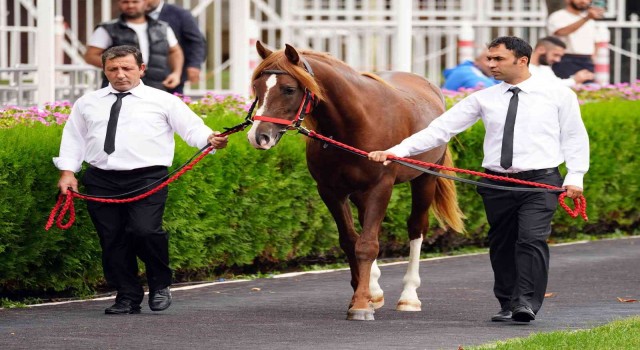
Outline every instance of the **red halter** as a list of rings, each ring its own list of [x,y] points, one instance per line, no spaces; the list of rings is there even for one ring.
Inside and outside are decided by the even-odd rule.
[[[268,122],[282,125],[286,125],[290,128],[296,128],[300,126],[306,115],[310,114],[313,108],[317,103],[316,96],[306,88],[305,89],[303,99],[293,120],[290,120],[260,115],[255,115],[252,120],[256,120]],[[300,57],[303,63],[305,70],[313,77],[313,72],[307,61],[302,57]],[[289,74],[288,72],[281,70],[264,70],[261,74],[267,73],[268,74]],[[257,97],[250,109],[251,112],[257,101]]]

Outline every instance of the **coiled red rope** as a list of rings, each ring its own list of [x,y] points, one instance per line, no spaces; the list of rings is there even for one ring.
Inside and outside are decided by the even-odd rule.
[[[50,214],[44,229],[49,230],[55,222],[58,228],[65,230],[71,227],[75,220],[74,198],[78,198],[86,200],[107,203],[128,203],[143,199],[154,194],[174,181],[190,170],[208,154],[215,149],[211,145],[200,150],[201,154],[189,162],[173,175],[155,187],[146,192],[136,196],[122,199],[102,198],[86,195],[68,190],[66,195],[59,194],[57,201]],[[230,128],[225,128],[226,131],[217,135],[221,138],[243,130],[252,122],[245,120],[246,121]],[[70,217],[66,223],[63,222],[64,218],[68,212]]]
[[[179,171],[157,186],[144,193],[133,197],[122,199],[98,198],[78,193],[68,189],[66,195],[60,194],[55,205],[50,214],[44,229],[49,230],[55,222],[58,228],[65,230],[71,227],[75,220],[74,198],[78,198],[91,201],[116,204],[121,203],[128,203],[143,199],[152,195],[167,186],[188,171],[192,169],[194,165],[201,161],[204,157],[215,148],[212,145],[203,151],[200,155],[190,162]],[[68,212],[70,217],[66,223],[63,222],[64,218]]]
[[[418,165],[427,168],[433,168],[483,177],[495,180],[510,182],[529,186],[549,189],[563,191],[558,198],[560,206],[573,218],[580,216],[586,221],[588,221],[586,210],[587,205],[586,198],[582,195],[578,198],[573,199],[575,209],[571,209],[565,202],[566,192],[561,188],[551,185],[488,174],[481,172],[445,166],[433,163],[425,162],[413,159],[392,156],[387,158],[390,160],[400,160],[409,163]],[[306,129],[302,130],[298,129],[304,134],[310,137],[321,140],[359,155],[367,157],[369,153],[353,147]]]

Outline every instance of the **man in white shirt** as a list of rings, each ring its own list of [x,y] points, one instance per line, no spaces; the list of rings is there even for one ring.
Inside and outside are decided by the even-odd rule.
[[[147,68],[143,81],[147,85],[166,91],[170,91],[180,84],[184,58],[183,52],[173,31],[166,22],[156,20],[145,15],[146,5],[146,0],[118,0],[118,4],[121,14],[117,19],[99,24],[89,39],[85,56],[86,62],[102,69],[101,54],[109,47],[125,45],[136,46],[142,53],[143,61]],[[108,84],[107,78],[103,77],[103,88]]]
[[[566,45],[559,39],[555,37],[550,36],[539,39],[532,53],[529,68],[531,74],[539,77],[551,82],[557,82],[569,87],[573,87],[594,79],[594,74],[586,69],[582,69],[567,79],[562,79],[555,75],[551,66],[560,62],[565,53]]]
[[[490,42],[488,57],[492,75],[503,82],[472,94],[456,104],[425,128],[386,151],[375,151],[368,154],[371,160],[389,164],[388,156],[406,157],[418,154],[447,143],[452,137],[468,128],[479,120],[483,121],[486,131],[483,148],[485,153],[482,165],[487,173],[564,187],[569,198],[577,198],[582,194],[583,178],[589,167],[589,149],[588,136],[581,118],[577,96],[572,90],[560,84],[550,84],[530,74],[528,65],[532,49],[526,41],[515,37],[500,37]],[[507,321],[528,322],[534,319],[543,302],[548,279],[549,251],[546,241],[551,232],[551,221],[558,203],[558,194],[549,192],[524,192],[478,187],[478,193],[482,196],[489,225],[490,258],[495,278],[494,293],[501,306],[500,311],[492,317],[492,321]],[[568,172],[563,182],[557,166],[565,161]],[[482,182],[504,184],[483,178]]]
[[[107,49],[102,56],[103,70],[110,84],[106,87],[84,95],[75,103],[63,131],[59,156],[52,160],[61,173],[58,186],[63,196],[69,189],[78,192],[78,182],[74,174],[80,171],[84,160],[89,165],[81,179],[88,195],[113,197],[127,193],[142,194],[140,190],[157,182],[166,177],[174,155],[174,133],[178,133],[190,146],[201,148],[209,143],[217,149],[226,147],[227,137],[218,136],[176,96],[144,84],[141,80],[146,68],[140,50],[131,46],[118,46]],[[144,292],[138,276],[137,257],[145,263],[149,290],[149,308],[154,311],[162,311],[171,305],[170,287],[172,280],[172,272],[169,266],[168,236],[162,227],[162,219],[168,191],[166,187],[148,197],[128,204],[114,204],[89,201],[86,206],[100,238],[104,276],[109,285],[117,290],[116,303],[105,310],[105,314],[131,314],[140,313]]]
[[[586,69],[594,73],[593,57],[595,53],[596,28],[594,20],[603,18],[604,12],[604,8],[591,6],[592,0],[566,0],[566,7],[553,13],[548,17],[547,24],[547,28],[549,35],[558,36],[566,45],[566,53],[561,62],[552,66],[553,70],[558,77],[565,79],[582,69]]]

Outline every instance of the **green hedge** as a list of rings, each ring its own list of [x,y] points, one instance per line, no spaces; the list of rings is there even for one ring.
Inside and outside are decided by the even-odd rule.
[[[287,134],[276,148],[266,152],[253,150],[245,139],[245,133],[231,135],[228,148],[208,157],[171,186],[164,227],[170,232],[172,265],[182,277],[222,266],[248,266],[257,262],[284,262],[298,258],[340,254],[335,225],[318,195],[306,168],[303,135]],[[33,125],[0,130],[0,294],[15,291],[72,291],[76,294],[91,293],[102,281],[99,243],[82,201],[76,201],[76,222],[70,230],[62,231],[56,228],[45,232],[43,226],[55,200],[58,173],[50,160],[58,153],[62,126]],[[636,140],[640,127],[639,118],[640,102],[625,101],[587,104],[581,108],[591,139],[591,168],[585,180],[590,222],[585,224],[579,219],[572,219],[560,209],[556,215],[554,235],[568,237],[581,232],[596,233],[600,230],[629,229],[639,222],[640,214],[635,204],[640,198]],[[429,240],[424,249],[439,245],[450,248],[454,245],[483,242],[486,224],[480,198],[472,185],[458,184],[460,206],[467,216],[466,224],[469,234],[464,240],[446,241]],[[400,185],[394,193],[383,227],[382,252],[393,252],[406,243],[406,219],[410,206],[408,185]],[[483,131],[482,125],[476,125],[451,143],[457,167],[480,169]],[[237,113],[220,112],[205,119],[215,130],[236,124],[242,119]],[[178,141],[174,165],[179,165],[192,156],[196,150]]]

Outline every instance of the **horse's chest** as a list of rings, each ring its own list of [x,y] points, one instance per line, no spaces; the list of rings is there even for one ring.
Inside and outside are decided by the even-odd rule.
[[[337,187],[364,188],[375,182],[380,175],[380,171],[376,169],[376,164],[369,162],[364,159],[347,153],[339,156],[341,157],[329,157],[315,156],[307,159],[308,168],[312,176],[320,186]]]

